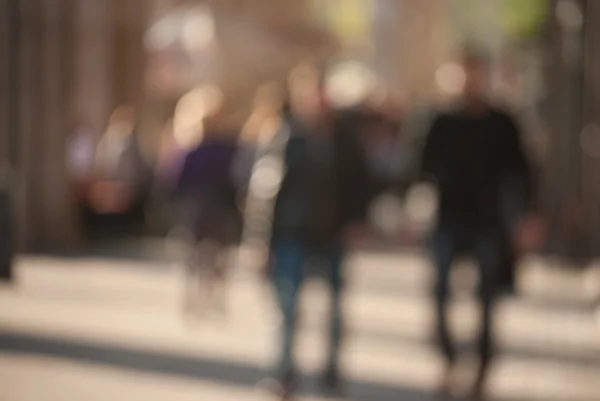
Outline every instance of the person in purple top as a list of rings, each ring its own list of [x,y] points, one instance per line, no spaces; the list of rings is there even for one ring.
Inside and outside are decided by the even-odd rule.
[[[206,296],[210,296],[212,301],[218,301],[211,296],[216,287],[223,284],[226,266],[225,249],[237,243],[241,234],[242,216],[237,204],[237,190],[232,178],[232,167],[236,151],[236,136],[222,129],[222,113],[218,110],[204,117],[202,141],[185,155],[176,183],[175,194],[178,203],[179,219],[182,226],[186,228],[192,240],[192,251],[189,256],[189,271],[192,276],[199,273],[202,277]],[[185,307],[187,311],[194,307],[195,291],[186,292]],[[195,285],[192,280],[190,284]]]

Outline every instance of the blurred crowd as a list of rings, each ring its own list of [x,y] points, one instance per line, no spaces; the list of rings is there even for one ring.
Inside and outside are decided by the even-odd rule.
[[[324,278],[332,294],[328,357],[321,384],[326,391],[343,391],[339,357],[344,335],[341,301],[344,285],[343,261],[348,252],[379,233],[370,223],[371,205],[383,194],[391,194],[400,204],[413,187],[427,182],[437,192],[437,214],[422,242],[430,249],[437,277],[433,286],[439,343],[447,368],[440,387],[441,394],[451,394],[451,375],[457,356],[447,323],[450,271],[456,257],[468,254],[476,258],[480,280],[478,296],[482,316],[478,350],[481,362],[472,393],[475,400],[483,397],[488,368],[493,356],[492,320],[495,302],[500,295],[513,291],[515,266],[521,254],[541,244],[545,226],[537,214],[535,168],[525,151],[518,122],[509,112],[491,102],[486,94],[487,62],[485,55],[467,48],[460,61],[464,77],[459,95],[448,104],[432,106],[432,118],[418,129],[407,123],[417,106],[380,87],[346,102],[332,92],[327,67],[306,62],[293,70],[285,83],[269,82],[257,89],[246,124],[234,130],[225,111],[228,94],[213,86],[200,87],[182,98],[161,132],[159,149],[151,163],[141,150],[134,109],[123,105],[113,113],[101,138],[97,138],[83,118],[74,124],[67,154],[72,181],[72,192],[82,223],[100,230],[124,224],[137,227],[135,233],[174,233],[188,244],[185,259],[189,274],[184,303],[185,312],[194,313],[198,305],[223,305],[219,289],[224,284],[231,261],[230,247],[258,250],[261,269],[272,282],[282,317],[280,357],[274,371],[281,399],[292,397],[297,385],[297,372],[293,356],[299,293],[304,279],[314,273]],[[401,225],[385,232],[399,243],[415,236],[402,236],[407,227]]]
[[[150,157],[142,150],[141,137],[148,134],[139,132],[136,111],[129,105],[119,106],[112,114],[103,133],[96,133],[84,115],[75,116],[67,146],[67,162],[70,175],[74,203],[78,205],[83,224],[97,234],[99,225],[122,228],[133,223],[138,229],[137,233],[165,233],[173,224],[172,205],[175,195],[184,190],[187,171],[184,165],[197,149],[218,140],[231,146],[231,160],[224,162],[230,171],[228,175],[239,206],[246,197],[257,156],[264,147],[288,125],[291,103],[298,101],[306,114],[314,113],[316,99],[309,99],[304,88],[292,91],[292,83],[267,82],[256,90],[250,114],[243,125],[232,129],[231,110],[224,111],[228,102],[227,95],[220,88],[213,86],[200,87],[182,97],[161,130],[156,151]],[[352,127],[348,136],[353,136],[361,146],[369,176],[368,189],[372,196],[389,191],[399,195],[407,189],[416,171],[418,144],[403,131],[401,122],[407,111],[404,104],[391,93],[374,90],[348,106],[324,99],[334,113],[343,113]],[[322,83],[323,96],[330,92]],[[327,73],[320,67],[315,67],[321,75]],[[191,176],[204,174],[199,170]]]

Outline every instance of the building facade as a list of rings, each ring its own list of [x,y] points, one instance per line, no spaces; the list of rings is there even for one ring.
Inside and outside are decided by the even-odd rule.
[[[186,85],[169,94],[152,92],[148,85],[148,68],[154,60],[147,50],[147,31],[160,17],[178,8],[184,9],[200,4],[208,4],[215,16],[220,44],[218,69],[220,74],[219,80],[241,105],[247,105],[256,87],[268,79],[283,80],[291,67],[308,56],[319,59],[338,53],[360,55],[392,89],[407,94],[416,93],[434,95],[436,91],[435,74],[438,67],[452,58],[460,39],[452,25],[452,2],[433,0],[295,0],[92,0],[0,0],[0,58],[9,62],[0,63],[0,172],[4,175],[8,165],[13,171],[18,241],[22,250],[61,250],[76,245],[80,235],[70,200],[66,167],[66,142],[76,118],[84,118],[98,135],[104,131],[110,113],[119,105],[131,104],[143,118],[160,116],[156,121],[141,121],[150,138],[169,113],[167,106],[163,115],[157,112],[165,100],[172,104],[186,91]],[[600,13],[599,5],[593,0],[548,0],[550,13],[544,36],[544,80],[547,84],[545,114],[550,145],[544,169],[553,172],[544,193],[547,210],[559,235],[554,244],[566,244],[565,238],[575,238],[564,225],[564,215],[574,197],[581,232],[585,233],[588,251],[600,242],[600,188],[595,179],[600,168],[600,123],[597,109],[600,79],[597,75],[600,51],[595,20]],[[202,84],[201,78],[187,85]]]
[[[136,104],[142,97],[141,71],[143,63],[141,44],[145,27],[144,12],[147,2],[143,0],[123,1],[115,0],[5,0],[0,3],[1,30],[0,49],[7,63],[2,63],[0,82],[2,95],[0,103],[1,145],[1,160],[12,167],[17,241],[21,250],[33,251],[64,250],[76,244],[79,233],[73,217],[66,167],[66,142],[74,123],[75,116],[84,116],[99,133],[103,129],[108,115],[118,104],[129,103]]]
[[[69,186],[66,159],[66,144],[76,122],[84,120],[98,136],[104,131],[109,115],[120,105],[131,105],[137,110],[144,136],[152,136],[153,128],[145,119],[153,114],[153,98],[148,89],[147,75],[148,55],[145,41],[147,32],[156,15],[174,8],[204,3],[213,9],[223,32],[226,56],[219,68],[226,67],[224,82],[241,92],[239,98],[249,100],[255,87],[270,77],[284,77],[287,70],[306,53],[315,52],[320,44],[328,43],[325,37],[306,27],[300,2],[264,0],[250,2],[233,0],[205,1],[126,0],[1,0],[0,5],[0,56],[9,62],[0,64],[0,166],[10,165],[14,174],[13,195],[19,248],[24,251],[62,251],[78,246],[82,233],[75,217]],[[257,52],[254,59],[240,58],[240,54],[251,54],[242,40],[245,32],[250,32],[266,53]],[[240,33],[237,29],[243,25],[252,27]]]

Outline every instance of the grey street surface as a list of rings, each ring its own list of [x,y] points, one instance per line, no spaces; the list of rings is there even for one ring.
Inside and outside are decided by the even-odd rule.
[[[184,318],[181,312],[182,269],[164,262],[147,262],[102,258],[22,258],[18,264],[18,285],[0,288],[0,401],[96,401],[113,400],[168,401],[271,400],[261,388],[274,356],[278,318],[268,286],[255,274],[239,269],[233,272],[227,294],[227,314],[214,313],[197,319]],[[521,295],[504,300],[498,310],[497,322],[500,350],[491,385],[494,399],[522,401],[600,401],[600,327],[591,302],[594,289],[590,276],[554,268],[547,262],[530,259],[520,278]],[[422,254],[411,252],[364,251],[351,257],[348,264],[349,286],[346,299],[349,335],[344,356],[344,370],[349,379],[348,399],[363,401],[432,400],[441,364],[431,344],[431,311],[428,293],[430,269]],[[323,400],[313,385],[325,351],[327,296],[324,286],[317,281],[308,283],[303,294],[301,330],[297,352],[305,377],[299,400]],[[467,344],[472,335],[478,313],[469,296],[458,290],[453,317],[456,335]],[[471,364],[467,356],[461,376],[468,380]],[[467,271],[457,281],[470,282]]]

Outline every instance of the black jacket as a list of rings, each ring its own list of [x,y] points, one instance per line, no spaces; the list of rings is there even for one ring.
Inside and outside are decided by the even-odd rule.
[[[280,135],[286,135],[285,143],[279,152],[284,166],[282,180],[274,200],[271,236],[274,241],[280,238],[292,238],[310,245],[325,245],[337,242],[344,228],[350,224],[365,221],[370,198],[369,183],[364,151],[358,139],[356,129],[358,116],[352,111],[338,113],[334,118],[329,139],[319,140],[319,134],[312,134],[288,114],[286,128]],[[280,137],[273,142],[282,143]]]
[[[439,218],[470,220],[487,223],[500,223],[502,219],[502,208],[503,192],[510,186],[512,191],[519,194],[522,200],[523,210],[532,208],[535,201],[531,168],[522,146],[521,133],[512,118],[504,111],[490,107],[486,112],[478,115],[470,114],[463,110],[452,113],[440,114],[434,121],[427,138],[422,161],[422,174],[436,184],[439,194]]]

